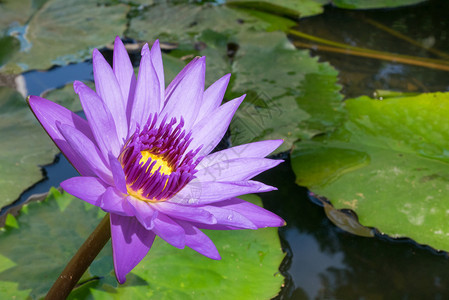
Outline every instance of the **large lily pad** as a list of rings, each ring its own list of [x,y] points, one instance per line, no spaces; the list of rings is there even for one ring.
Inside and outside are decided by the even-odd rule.
[[[99,48],[113,41],[115,36],[123,34],[127,23],[126,15],[129,10],[129,6],[123,4],[109,5],[99,5],[95,1],[83,0],[48,0],[31,18],[24,38],[29,42],[29,47],[13,56],[8,64],[4,66],[3,71],[16,73],[31,69],[47,69],[53,65],[62,65],[72,62],[78,62],[90,58],[93,48]]]
[[[37,9],[38,9],[48,0],[19,0],[21,1],[13,0],[2,0],[0,3],[0,32],[6,31],[8,28],[16,26],[23,26]]]
[[[12,217],[8,218],[6,227],[0,233],[0,260],[1,264],[0,283],[0,290],[3,299],[24,299],[29,298],[38,299],[44,296],[54,281],[70,259],[99,222],[103,213],[99,210],[80,201],[72,201],[72,198],[62,196],[57,190],[53,189],[45,201],[41,203],[34,202],[23,207],[17,221]]]
[[[428,0],[368,0],[370,1],[364,0],[332,0],[331,2],[338,7],[342,8],[353,9],[368,9],[383,8],[387,8],[403,6],[417,4]]]
[[[55,154],[59,151],[45,133],[29,109],[24,98],[17,91],[4,87],[0,87],[0,134],[2,138],[2,142],[0,146],[0,179],[0,207],[7,205],[16,200],[23,191],[41,179],[43,175],[39,165],[43,165],[51,163],[54,159]]]
[[[229,34],[237,34],[241,29],[251,28],[264,29],[271,25],[262,21],[258,18],[241,11],[222,6],[210,5],[206,4],[202,5],[174,5],[162,3],[147,8],[131,20],[129,28],[126,35],[133,38],[146,41],[151,41],[158,38],[166,42],[191,43],[206,30],[225,32]]]
[[[143,297],[153,299],[239,299],[268,299],[277,295],[283,282],[283,278],[277,270],[284,256],[281,250],[276,228],[270,228],[254,231],[249,230],[235,231],[206,231],[217,246],[222,257],[222,261],[215,261],[202,256],[190,249],[178,250],[157,238],[147,257],[131,272],[125,285],[118,286],[114,278],[110,242],[99,255],[81,281],[86,283],[72,293],[71,297],[76,299],[90,297],[97,299],[134,299]],[[27,298],[36,299],[43,296],[66,263],[104,215],[100,210],[72,196],[52,190],[48,198],[43,203],[32,203],[24,207],[17,220],[10,218],[7,226],[0,234],[0,260],[1,264],[0,289],[3,298]],[[260,199],[255,196],[246,196],[247,200],[260,204]]]
[[[422,244],[426,244],[438,249],[449,251],[449,229],[447,222],[449,211],[449,123],[446,118],[449,113],[449,93],[433,93],[411,97],[389,98],[383,101],[370,99],[366,97],[348,100],[346,104],[350,118],[342,128],[330,136],[318,137],[311,141],[297,142],[292,156],[292,165],[297,177],[297,184],[309,187],[312,191],[329,199],[337,209],[352,209],[357,213],[360,223],[366,226],[375,227],[381,232],[394,237],[409,237]]]
[[[327,4],[328,0],[282,0],[278,1],[266,0],[228,0],[226,5],[248,8],[265,11],[282,15],[285,15],[298,18],[303,17],[319,14],[323,12],[323,5]]]
[[[297,139],[307,139],[315,135],[332,130],[340,123],[344,115],[341,100],[340,87],[337,83],[337,71],[327,63],[319,63],[317,58],[311,58],[309,52],[295,49],[283,32],[266,32],[275,29],[286,29],[290,23],[279,17],[262,12],[255,13],[243,10],[237,10],[224,6],[154,5],[132,20],[128,35],[140,39],[152,39],[159,37],[163,40],[180,43],[181,45],[196,43],[196,47],[191,50],[192,55],[202,54],[207,57],[207,79],[209,84],[224,74],[231,72],[233,76],[225,98],[230,99],[248,93],[247,97],[237,112],[231,125],[231,138],[234,145],[271,138],[284,138],[285,142],[278,152],[288,150]]]
[[[231,125],[232,134],[231,138],[234,144],[240,144],[259,140],[282,138],[286,141],[277,151],[288,150],[296,139],[307,139],[313,136],[333,129],[340,124],[344,116],[340,87],[337,83],[337,71],[327,63],[319,63],[317,58],[311,57],[308,51],[294,49],[284,34],[277,32],[271,33],[245,33],[238,36],[239,49],[232,64],[232,72],[235,78],[232,82],[232,91],[234,95],[248,93],[247,97],[237,112]]]

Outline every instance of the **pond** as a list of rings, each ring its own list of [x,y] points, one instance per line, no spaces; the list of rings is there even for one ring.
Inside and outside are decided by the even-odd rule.
[[[282,164],[257,176],[256,180],[277,187],[277,191],[259,194],[265,207],[283,218],[288,224],[278,229],[282,247],[286,254],[279,271],[286,278],[281,290],[274,299],[418,299],[425,298],[444,299],[449,296],[449,259],[447,252],[435,250],[443,247],[423,245],[403,235],[376,228],[367,229],[358,224],[358,212],[333,202],[334,198],[318,193],[327,190],[316,184],[303,184],[311,190],[297,184],[299,176],[292,160],[292,145],[316,136],[325,136],[337,128],[344,117],[329,119],[325,111],[322,124],[309,123],[302,121],[293,126],[308,126],[307,130],[292,139],[289,125],[264,120],[261,124],[268,124],[273,133],[261,135],[264,139],[277,137],[276,126],[288,127],[289,133],[279,133],[288,145],[271,157],[286,160]],[[416,65],[420,58],[447,60],[449,56],[449,21],[447,17],[449,3],[444,0],[433,0],[411,6],[386,9],[364,10],[349,10],[326,5],[323,13],[298,19],[288,17],[288,22],[295,19],[296,24],[289,27],[288,37],[298,49],[309,49],[311,56],[322,62],[327,62],[338,71],[338,91],[333,94],[333,70],[329,69],[319,75],[329,77],[308,88],[324,88],[320,96],[334,99],[329,105],[338,113],[337,101],[364,95],[381,100],[391,96],[391,91],[404,95],[449,91],[448,71],[433,65],[434,61],[425,61],[428,65]],[[39,95],[51,90],[63,87],[74,80],[93,81],[92,61],[81,57],[79,61],[63,66],[56,66],[46,71],[24,71],[16,82],[18,89],[26,87],[26,94]],[[179,36],[178,43],[169,43],[172,36],[165,32],[161,37],[164,52],[174,58],[204,54],[211,58],[210,71],[214,79],[223,74],[212,74],[218,70],[232,71],[222,60],[214,60],[221,50],[218,45],[223,44],[222,36],[210,33],[206,26],[200,42],[196,41],[193,47]],[[78,174],[63,155],[58,153],[53,163],[43,167],[44,179],[24,191],[16,201],[2,206],[1,215],[21,205],[32,195],[44,193],[64,180]],[[248,86],[248,100],[254,102],[261,98],[264,105],[282,105],[270,101],[297,95],[296,82],[283,82],[274,80],[273,89],[285,89],[280,92],[257,91],[258,86],[249,79],[237,82],[246,75],[242,72],[233,84],[233,91],[225,95],[226,99]],[[246,107],[237,113],[238,121],[232,125],[221,145],[237,144],[258,129],[251,123],[247,132],[239,127],[245,119],[245,113],[255,115],[251,108]],[[240,51],[250,51],[252,45],[245,48],[231,37],[226,39],[227,60],[239,62]],[[128,16],[137,20],[149,11],[145,6],[133,4]],[[337,227],[334,223],[353,224],[347,227],[363,236],[359,236]],[[342,43],[354,47],[344,53],[332,42]],[[138,66],[140,57],[135,50],[130,50],[134,66]],[[113,58],[111,48],[103,48],[102,52],[109,61]],[[27,285],[33,296],[42,296],[43,291]],[[136,33],[128,42],[129,47],[143,38]],[[270,112],[284,116],[286,112],[276,108]],[[264,70],[262,64],[256,68],[255,72]],[[392,192],[390,202],[397,201]],[[319,43],[314,36],[326,41]],[[267,56],[279,54],[271,51]],[[395,61],[398,56],[403,63]],[[300,96],[309,99],[314,96]],[[447,218],[443,225],[447,227]]]

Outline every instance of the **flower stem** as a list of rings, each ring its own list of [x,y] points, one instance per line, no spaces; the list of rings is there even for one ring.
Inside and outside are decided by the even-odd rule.
[[[72,258],[53,285],[45,297],[46,300],[61,299],[66,299],[69,294],[95,258],[111,237],[110,232],[110,227],[109,214],[106,215]]]

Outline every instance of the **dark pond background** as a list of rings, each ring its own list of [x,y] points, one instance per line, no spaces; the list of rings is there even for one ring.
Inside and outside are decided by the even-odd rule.
[[[283,299],[449,299],[449,260],[446,253],[439,253],[427,247],[420,246],[408,240],[394,240],[378,235],[373,238],[355,236],[340,229],[327,219],[322,207],[310,201],[306,189],[295,185],[295,177],[291,169],[288,153],[284,153],[285,162],[275,169],[262,175],[258,179],[268,184],[278,187],[278,191],[261,195],[266,207],[284,218],[288,225],[280,229],[283,247],[287,254],[281,269],[286,278],[286,284],[278,298]],[[426,44],[449,54],[449,1],[441,0],[428,2],[417,6],[387,10],[351,11],[327,7],[324,14],[300,20],[297,28],[306,33],[364,48],[423,57],[436,57],[422,48],[395,37],[373,25],[379,23],[394,29],[414,40]],[[417,93],[449,90],[448,72],[378,60],[312,50],[312,55],[318,55],[322,61],[328,61],[340,71],[339,79],[343,89],[343,94],[348,98],[363,95],[373,96],[376,90],[391,90]],[[92,80],[92,64],[88,61],[83,63],[54,68],[47,72],[29,72],[24,75],[29,94],[37,95],[48,89],[59,87],[73,80]],[[61,181],[77,174],[65,159],[60,154],[52,165],[43,168],[48,178],[25,192],[19,202],[33,194],[47,192],[50,186],[58,186]],[[292,36],[292,40],[300,40]]]

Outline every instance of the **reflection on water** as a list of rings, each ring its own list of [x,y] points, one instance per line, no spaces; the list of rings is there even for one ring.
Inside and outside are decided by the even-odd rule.
[[[90,61],[80,63],[55,67],[48,71],[31,71],[23,74],[25,80],[27,92],[28,95],[40,95],[47,90],[62,87],[66,84],[76,80],[81,81],[93,81],[92,62]]]
[[[329,269],[346,269],[343,260],[344,256],[342,252],[330,253],[321,248],[317,240],[312,234],[302,233],[298,230],[301,230],[297,227],[286,230],[284,237],[289,243],[292,252],[297,254],[292,261],[289,272],[296,287],[300,288],[311,298],[318,296],[321,289],[321,278]],[[309,259],[313,256],[313,260]]]
[[[432,0],[416,6],[385,10],[378,10],[356,11],[339,9],[327,6],[324,14],[314,17],[301,19],[298,24],[297,29],[302,32],[322,38],[358,47],[398,54],[445,60],[449,61],[449,19],[447,15],[449,8],[449,0]],[[340,71],[340,82],[343,86],[343,92],[348,99],[362,95],[372,95],[376,89],[395,90],[405,92],[424,92],[449,91],[448,72],[418,66],[406,65],[380,60],[321,51],[311,51],[315,55],[319,55],[322,61],[328,61]],[[313,42],[291,36],[292,39],[313,44]],[[387,30],[391,30],[403,36],[401,38],[393,34]],[[428,51],[429,47],[439,52]]]
[[[288,255],[281,269],[287,278],[287,285],[278,298],[283,299],[447,299],[449,295],[449,257],[445,254],[436,252],[428,248],[419,246],[408,240],[390,240],[382,237],[368,238],[356,236],[337,228],[326,218],[323,208],[309,201],[306,189],[296,186],[294,175],[290,168],[290,163],[287,161],[270,172],[260,175],[257,179],[271,185],[277,186],[279,190],[261,195],[267,208],[282,216],[288,224],[279,230]]]

